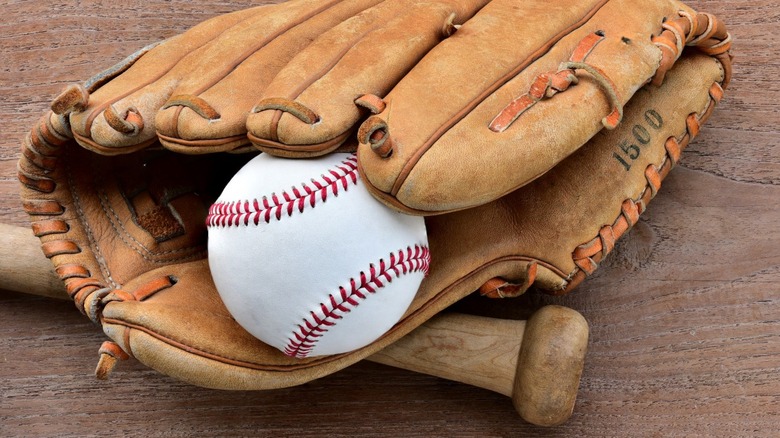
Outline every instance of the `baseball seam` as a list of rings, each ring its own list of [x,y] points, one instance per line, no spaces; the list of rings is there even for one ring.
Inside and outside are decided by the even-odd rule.
[[[371,295],[377,293],[387,283],[391,283],[394,278],[421,271],[427,276],[430,263],[430,257],[429,248],[425,246],[415,245],[390,254],[388,262],[381,258],[377,264],[370,264],[368,272],[361,272],[357,278],[350,278],[347,286],[340,286],[337,293],[329,294],[325,301],[319,304],[319,308],[309,312],[310,316],[304,319],[291,334],[284,349],[286,355],[299,358],[305,358],[315,347],[318,341],[341,319]]]
[[[269,223],[273,220],[281,220],[285,215],[291,217],[295,212],[302,213],[308,208],[314,208],[318,202],[326,202],[329,195],[337,196],[341,190],[347,191],[351,185],[357,185],[358,179],[357,157],[352,155],[340,163],[329,169],[318,179],[311,179],[310,183],[303,182],[299,186],[293,186],[290,190],[265,196],[260,199],[217,202],[210,207],[206,220],[207,227],[234,227],[242,225],[247,226],[251,224],[258,225],[262,222]]]

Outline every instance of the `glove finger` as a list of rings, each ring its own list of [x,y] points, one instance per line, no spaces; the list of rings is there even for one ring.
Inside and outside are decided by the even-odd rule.
[[[512,0],[494,0],[461,27],[457,33],[434,48],[386,97],[387,106],[383,113],[370,118],[361,126],[359,160],[368,187],[387,204],[412,214],[437,214],[485,204],[534,180],[584,144],[603,127],[614,128],[620,121],[623,105],[661,69],[663,54],[670,44],[651,39],[674,25],[676,38],[683,42],[696,36],[696,26],[688,22],[696,13],[674,0],[655,1],[603,0],[551,2],[539,0],[524,2],[521,9]],[[528,10],[543,11],[555,20],[528,20]]]
[[[179,129],[177,117],[159,117],[157,112],[170,106],[169,114],[178,115],[184,108],[203,125],[212,126],[223,120],[228,128],[226,138],[213,137],[214,133],[206,130],[203,142],[207,147],[204,152],[232,149],[245,142],[245,120],[247,109],[233,102],[243,93],[235,93],[235,87],[220,103],[228,102],[227,109],[215,106],[197,96],[219,82],[256,51],[287,31],[296,30],[298,35],[276,45],[262,62],[269,65],[269,78],[260,83],[267,83],[274,72],[296,51],[296,47],[285,47],[284,42],[306,43],[315,37],[308,33],[321,33],[325,29],[316,25],[297,26],[315,16],[327,27],[328,19],[338,22],[339,15],[348,16],[380,0],[332,0],[325,2],[307,0],[254,8],[214,18],[148,51],[129,58],[127,65],[113,69],[113,74],[99,78],[99,88],[91,94],[73,92],[64,94],[57,107],[82,96],[84,102],[75,103],[74,132],[77,139],[88,148],[103,154],[125,153],[144,148],[155,142],[158,137],[177,139]],[[251,86],[256,78],[250,78],[242,84],[244,89],[263,88]],[[230,127],[239,127],[240,135],[230,131]],[[198,152],[195,148],[183,148],[185,152]],[[78,111],[84,106],[88,106],[87,111]]]
[[[465,21],[486,4],[488,0],[422,2],[408,1],[385,2],[341,24],[321,36],[285,66],[268,86],[246,122],[249,136],[253,143],[265,152],[287,156],[316,156],[332,151],[346,139],[366,112],[356,104],[356,99],[365,94],[384,96],[420,58],[454,30],[454,20]]]
[[[194,70],[175,87],[171,98],[157,115],[156,125],[162,144],[172,150],[185,153],[203,153],[233,150],[249,143],[246,137],[246,117],[267,85],[285,64],[319,35],[379,2],[381,0],[359,0],[337,1],[325,1],[291,2],[277,12],[234,26],[198,54],[198,68]]]
[[[144,49],[88,81],[83,88],[79,87],[73,88],[56,99],[52,106],[56,113],[69,115],[70,122],[75,139],[84,147],[101,154],[113,154],[126,153],[146,147],[156,140],[154,121],[156,112],[169,97],[181,75],[188,72],[186,65],[187,56],[215,39],[223,30],[257,14],[265,14],[266,6],[223,15],[200,24],[185,33],[174,37],[155,46]]]

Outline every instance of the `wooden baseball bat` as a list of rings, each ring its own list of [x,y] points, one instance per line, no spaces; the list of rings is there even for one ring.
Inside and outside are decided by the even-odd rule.
[[[436,316],[400,340],[367,359],[371,361],[464,383],[500,393],[512,398],[515,408],[524,420],[537,425],[552,426],[565,422],[572,414],[583,368],[588,336],[588,324],[577,311],[560,306],[546,306],[536,312],[526,321],[507,320],[450,313]],[[40,241],[26,228],[0,224],[0,240],[3,250],[0,255],[0,289],[59,298],[67,298],[63,284],[40,249]]]

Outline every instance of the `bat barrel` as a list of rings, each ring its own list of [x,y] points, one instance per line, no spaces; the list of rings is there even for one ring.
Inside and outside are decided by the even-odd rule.
[[[572,414],[584,365],[584,359],[587,348],[588,336],[588,324],[582,315],[571,309],[553,305],[544,307],[532,315],[527,322],[519,354],[512,398],[516,409],[523,419],[530,423],[542,426],[554,426],[564,423]]]

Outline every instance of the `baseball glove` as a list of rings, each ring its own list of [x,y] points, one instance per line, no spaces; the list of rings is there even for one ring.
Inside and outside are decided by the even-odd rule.
[[[117,360],[131,356],[161,372],[201,386],[234,389],[270,389],[304,383],[350,365],[388,345],[446,307],[477,290],[492,297],[519,295],[532,284],[557,295],[569,291],[584,279],[634,223],[722,95],[730,76],[729,36],[712,16],[697,14],[676,2],[600,2],[595,6],[523,3],[523,16],[481,16],[506,2],[353,1],[299,1],[247,10],[215,18],[153,48],[145,49],[82,85],[66,89],[23,142],[19,171],[24,209],[31,215],[33,229],[78,307],[113,340],[102,346],[97,375],[105,377]],[[401,321],[375,343],[351,353],[294,360],[252,337],[232,319],[217,294],[207,266],[205,220],[209,207],[230,177],[252,154],[218,153],[254,150],[249,143],[281,155],[314,155],[357,146],[353,134],[368,111],[375,113],[360,130],[359,162],[376,195],[395,207],[416,212],[460,210],[426,218],[432,261],[429,274]],[[410,136],[427,137],[425,130],[443,121],[467,121],[473,132],[457,125],[458,141],[443,146],[443,134],[418,147]],[[477,94],[483,102],[509,108],[498,112],[503,132],[487,135],[474,123],[483,105],[472,105]],[[382,181],[397,184],[396,160],[404,160],[404,194],[415,184],[427,204],[418,205],[384,190]],[[438,40],[450,34],[478,39],[456,56]],[[511,23],[522,36],[491,41],[496,31],[481,27],[487,22]],[[408,160],[411,155],[452,148],[459,160]],[[489,60],[468,60],[469,73],[449,68],[474,52],[489,54]],[[425,172],[446,191],[441,199],[419,180]],[[565,53],[568,60],[559,72],[548,55]],[[615,36],[598,28],[614,22],[624,28]],[[431,98],[410,97],[416,85],[431,92]],[[496,74],[515,91],[494,87]],[[420,126],[399,127],[389,124],[414,119]],[[527,136],[500,137],[522,127]],[[681,53],[686,42],[705,48]],[[532,93],[516,93],[533,79]],[[602,118],[612,131],[597,130]],[[467,202],[451,201],[451,191]]]

